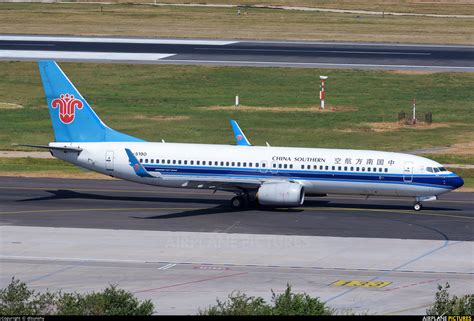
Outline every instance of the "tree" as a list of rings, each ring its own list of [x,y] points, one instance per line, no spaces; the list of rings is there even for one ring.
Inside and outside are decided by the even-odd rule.
[[[58,310],[57,314],[64,315],[151,315],[154,311],[154,304],[149,300],[142,302],[135,298],[132,293],[122,289],[118,289],[116,285],[111,285],[101,292],[94,292],[87,294],[69,293],[61,294],[57,304]]]
[[[426,315],[472,315],[474,312],[474,294],[465,295],[461,297],[454,295],[451,298],[448,290],[450,287],[449,283],[446,283],[444,287],[438,284],[438,290],[435,296],[435,301],[426,311]]]
[[[203,311],[199,310],[199,315],[269,315],[271,311],[271,307],[265,302],[263,298],[250,296],[250,297],[243,293],[239,292],[232,292],[224,302],[217,299],[217,303],[215,306],[211,306]]]
[[[19,281],[14,278],[13,277],[11,283],[5,288],[0,290],[0,315],[16,315],[20,314],[27,315],[45,315],[54,313],[55,309],[54,302],[57,296],[53,293],[48,292],[41,294],[37,293],[33,290],[28,289],[25,283]]]
[[[266,303],[264,299],[260,297],[247,296],[246,294],[238,292],[230,294],[227,300],[223,302],[217,299],[217,304],[199,312],[202,315],[330,315],[334,313],[334,310],[330,309],[322,302],[318,298],[314,298],[305,293],[299,294],[293,293],[288,283],[284,293],[276,294],[272,289],[272,301],[273,305]]]
[[[118,289],[116,285],[111,285],[102,291],[85,294],[53,292],[37,293],[29,288],[23,283],[13,277],[11,283],[5,288],[0,290],[0,315],[105,315],[151,315],[154,311],[154,305],[150,300],[140,301],[131,293],[122,289]]]
[[[276,294],[272,289],[272,301],[274,305],[272,309],[272,314],[275,315],[330,315],[334,313],[334,310],[327,307],[324,302],[320,302],[319,298],[314,298],[309,295],[305,293],[300,293],[296,294],[291,292],[291,286],[287,283],[287,287],[284,293]]]

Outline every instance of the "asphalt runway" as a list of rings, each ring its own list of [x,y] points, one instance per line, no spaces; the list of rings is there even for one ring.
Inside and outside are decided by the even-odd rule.
[[[474,241],[474,193],[457,192],[445,194],[437,202],[425,202],[422,212],[412,211],[412,200],[393,198],[369,198],[353,196],[334,196],[306,199],[304,207],[292,209],[267,209],[253,208],[241,211],[233,211],[228,204],[232,194],[221,192],[214,194],[210,191],[159,188],[116,180],[90,180],[34,178],[0,177],[0,225],[7,225],[142,230],[165,231],[211,232],[260,234],[324,236],[467,241]]]
[[[163,39],[115,38],[45,37],[0,35],[0,59],[14,60],[23,59],[51,59],[81,61],[114,61],[143,63],[186,64],[206,64],[248,66],[271,66],[317,68],[352,68],[375,69],[427,70],[438,71],[474,71],[474,46],[422,45],[354,43],[248,41],[183,39]]]

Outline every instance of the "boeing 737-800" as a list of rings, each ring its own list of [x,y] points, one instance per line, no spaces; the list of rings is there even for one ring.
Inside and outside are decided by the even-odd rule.
[[[421,201],[436,200],[438,195],[451,191],[463,185],[463,179],[447,170],[440,164],[429,159],[408,154],[363,150],[251,146],[242,132],[243,146],[149,142],[115,131],[103,123],[84,98],[54,61],[39,61],[39,67],[55,136],[55,141],[46,146],[26,145],[50,149],[53,156],[89,170],[134,182],[165,187],[219,190],[234,192],[236,196],[231,201],[231,207],[241,208],[249,201],[255,201],[262,205],[278,207],[297,207],[303,205],[305,196],[333,194],[348,194],[411,197],[415,200],[414,209],[421,210]]]

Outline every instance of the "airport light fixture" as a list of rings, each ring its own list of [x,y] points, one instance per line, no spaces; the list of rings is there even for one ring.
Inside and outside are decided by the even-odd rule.
[[[324,83],[328,78],[328,76],[320,76],[321,82],[320,98],[321,102],[321,109],[324,110],[325,106],[325,101],[324,103],[325,96]]]

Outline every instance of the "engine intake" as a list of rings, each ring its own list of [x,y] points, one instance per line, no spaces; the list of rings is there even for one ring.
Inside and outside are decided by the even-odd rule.
[[[264,205],[270,206],[285,207],[297,207],[303,204],[305,195],[304,188],[301,184],[292,182],[269,182],[262,184],[257,193],[257,197],[259,204]]]

